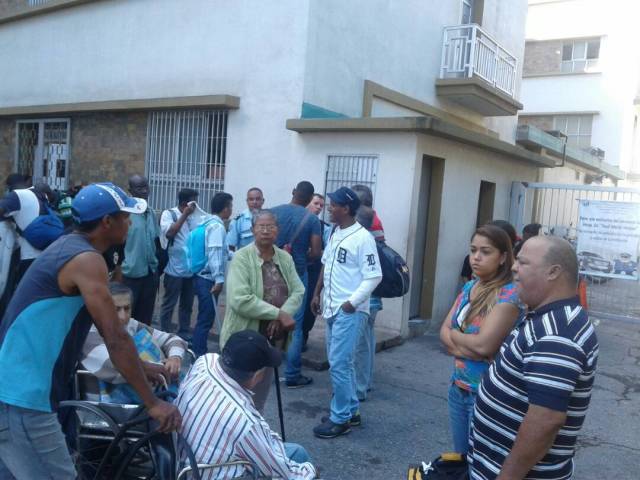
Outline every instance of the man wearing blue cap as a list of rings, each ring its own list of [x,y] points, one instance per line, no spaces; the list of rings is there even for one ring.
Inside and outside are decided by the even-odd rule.
[[[322,258],[323,267],[312,300],[312,310],[317,314],[322,314],[326,322],[327,349],[333,392],[330,416],[323,418],[321,424],[313,429],[318,438],[333,438],[350,432],[351,427],[360,425],[359,403],[356,391],[355,356],[356,345],[368,316],[370,295],[383,278],[374,237],[354,219],[361,202],[356,193],[347,187],[341,187],[336,192],[328,194],[330,201],[329,211],[331,220],[337,226],[329,241]],[[321,310],[320,306],[320,295],[324,288]]]
[[[144,375],[133,341],[119,321],[115,306],[107,285],[108,272],[102,253],[111,246],[124,243],[129,226],[129,213],[144,213],[147,202],[129,197],[113,183],[91,184],[79,192],[72,204],[75,230],[52,243],[32,264],[15,292],[0,326],[0,426],[0,458],[17,479],[76,479],[76,472],[55,413],[60,401],[65,400],[67,389],[82,351],[82,347],[92,323],[96,325],[107,346],[112,362],[141,397],[151,417],[159,421],[161,431],[171,431],[180,428],[181,416],[175,407],[155,397]]]

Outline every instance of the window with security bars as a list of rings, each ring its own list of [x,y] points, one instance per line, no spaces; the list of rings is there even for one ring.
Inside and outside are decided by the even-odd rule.
[[[207,210],[211,199],[215,193],[224,189],[224,182],[226,155],[227,123],[228,110],[194,110],[192,111],[174,111],[150,112],[148,119],[146,157],[146,172],[150,185],[149,203],[157,212],[176,205],[178,191],[183,188],[193,188],[199,192],[199,204]]]
[[[52,188],[63,190],[68,187],[69,131],[69,119],[47,119],[45,120],[21,120],[16,123],[17,131],[15,172],[31,176],[33,182],[44,181]]]
[[[377,179],[377,171],[379,159],[378,155],[329,155],[328,157],[325,186],[325,193],[333,192],[343,186],[351,187],[357,184],[365,185],[372,190],[375,205],[375,195]],[[327,213],[324,218],[328,218]]]
[[[38,6],[43,5],[50,2],[52,0],[28,0],[28,5],[32,7],[34,6]]]

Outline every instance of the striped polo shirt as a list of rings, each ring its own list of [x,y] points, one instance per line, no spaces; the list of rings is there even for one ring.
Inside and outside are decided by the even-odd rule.
[[[220,356],[216,354],[207,354],[202,356],[195,362],[181,386],[176,402],[183,419],[181,432],[192,449],[198,463],[216,464],[241,460],[250,460],[258,469],[262,476],[295,480],[315,479],[316,473],[311,463],[295,463],[286,456],[284,445],[277,434],[272,431],[269,426],[254,406],[251,392],[245,389],[226,374],[220,365]],[[202,479],[217,479],[238,478],[245,473],[243,465],[234,465],[213,470],[207,470],[202,473]]]
[[[501,347],[498,357],[482,380],[475,407],[470,440],[469,461],[471,465],[471,478],[475,480],[495,479],[513,446],[517,433],[530,404],[536,405],[567,413],[565,425],[560,429],[550,449],[524,479],[557,480],[571,478],[577,436],[583,423],[590,400],[598,354],[598,342],[591,322],[576,297],[550,303],[526,314]]]

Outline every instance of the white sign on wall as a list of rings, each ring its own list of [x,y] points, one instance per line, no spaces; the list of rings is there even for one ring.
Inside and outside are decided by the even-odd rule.
[[[640,236],[640,203],[585,200],[580,199],[577,247],[577,251],[580,267],[580,273],[591,275],[625,279],[638,280],[638,251]]]

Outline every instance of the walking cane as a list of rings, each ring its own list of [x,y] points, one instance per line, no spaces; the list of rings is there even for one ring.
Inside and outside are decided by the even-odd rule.
[[[278,368],[274,367],[275,384],[276,390],[278,409],[282,441],[286,443],[284,424],[282,404],[280,384],[279,377]]]

